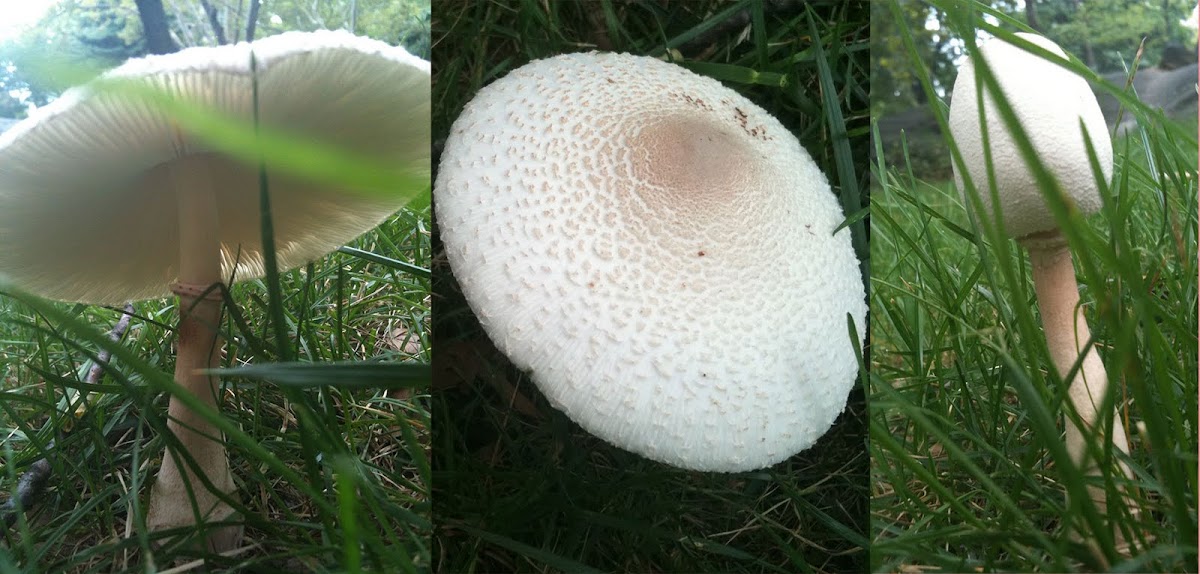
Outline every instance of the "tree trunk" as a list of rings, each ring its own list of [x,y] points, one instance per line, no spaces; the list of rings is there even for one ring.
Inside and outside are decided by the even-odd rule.
[[[164,54],[176,52],[179,48],[171,37],[162,0],[135,0],[146,41],[147,52],[151,54]]]
[[[1084,60],[1088,67],[1094,71],[1098,71],[1097,64],[1091,42],[1087,33],[1088,22],[1084,20],[1085,32],[1085,36],[1083,41],[1084,47]],[[1077,17],[1081,6],[1080,0],[1072,0],[1071,4],[1072,8],[1075,13],[1072,17]]]
[[[1026,12],[1027,24],[1036,31],[1040,33],[1044,33],[1044,28],[1040,25],[1037,12],[1036,4],[1036,0],[1026,0]]]
[[[256,26],[258,17],[261,0],[251,0],[248,18],[247,19],[245,41],[249,42],[253,42],[255,39]]]
[[[200,0],[201,5],[208,19],[217,41],[217,45],[224,45],[228,43],[226,39],[224,31],[219,19],[217,11],[208,0]]]

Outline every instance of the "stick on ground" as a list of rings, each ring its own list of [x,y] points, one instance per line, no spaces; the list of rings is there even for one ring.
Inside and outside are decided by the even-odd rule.
[[[14,494],[0,506],[0,513],[6,528],[10,528],[16,522],[19,510],[28,509],[39,501],[42,494],[48,486],[52,468],[47,458],[43,457],[32,464],[20,477]],[[122,317],[109,333],[109,338],[116,343],[122,338],[129,325],[134,310],[132,304],[128,303],[124,307]],[[86,378],[88,384],[98,384],[111,353],[103,349],[97,353],[97,360],[90,369]],[[52,452],[56,443],[52,440],[47,445],[46,450]]]

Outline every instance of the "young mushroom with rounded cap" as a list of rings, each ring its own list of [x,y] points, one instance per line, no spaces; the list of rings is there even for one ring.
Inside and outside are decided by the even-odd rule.
[[[1095,348],[1089,344],[1090,332],[1081,307],[1071,252],[1028,164],[1023,159],[1010,131],[1003,123],[992,92],[985,90],[983,110],[1004,229],[1029,251],[1034,284],[1051,358],[1059,374],[1066,376],[1082,355],[1082,362],[1068,389],[1068,401],[1083,422],[1082,426],[1067,421],[1065,442],[1071,458],[1091,475],[1097,471],[1097,462],[1088,452],[1110,441],[1122,454],[1129,451],[1123,424],[1118,416],[1112,423],[1112,435],[1104,434],[1101,416],[1112,419],[1112,412],[1098,412],[1109,390],[1105,369]],[[1112,176],[1113,160],[1112,148],[1104,119],[1089,85],[1083,78],[998,37],[981,44],[977,55],[986,61],[1041,161],[1066,194],[1069,204],[1087,215],[1100,209],[1101,201],[1080,124],[1084,125],[1106,181]],[[986,217],[993,217],[978,99],[975,65],[969,59],[961,67],[954,86],[949,120],[952,134],[961,151],[967,172],[979,193]],[[1065,53],[1052,41],[1037,35],[1022,33],[1016,35],[1065,59]],[[1094,487],[1089,491],[1103,513],[1105,502],[1104,488]],[[959,189],[965,192],[962,172],[955,165],[955,177]],[[1133,477],[1128,466],[1118,461],[1122,474]]]
[[[175,378],[179,385],[209,405],[218,405],[219,380],[202,372],[220,364],[221,281],[259,277],[265,273],[260,224],[259,167],[234,159],[181,128],[170,112],[133,92],[92,84],[69,92],[0,137],[0,246],[0,275],[22,290],[53,299],[108,305],[178,294],[180,315]],[[126,81],[154,89],[189,106],[198,106],[250,124],[255,116],[253,97],[256,82],[261,126],[318,142],[398,167],[399,172],[428,178],[430,145],[429,64],[396,47],[341,32],[285,33],[250,44],[194,49],[131,61],[105,75],[101,82]],[[287,269],[307,263],[373,227],[404,205],[405,190],[365,193],[347,186],[303,180],[267,163],[278,266]],[[236,492],[220,430],[172,396],[168,426],[196,467],[174,452],[165,456],[152,490],[147,525],[158,530],[232,518],[233,509],[224,499]],[[241,536],[240,524],[210,529],[205,537],[208,547],[219,552],[238,545]]]
[[[434,190],[436,216],[449,263],[471,308],[494,343],[517,366],[527,371],[552,404],[593,434],[617,446],[658,461],[689,469],[731,472],[771,466],[810,446],[832,426],[856,380],[866,309],[864,287],[848,229],[834,232],[844,215],[823,174],[791,133],[758,106],[717,82],[652,58],[610,53],[578,53],[537,61],[516,69],[479,92],[454,123],[444,149]],[[858,341],[849,337],[848,314],[857,328]]]

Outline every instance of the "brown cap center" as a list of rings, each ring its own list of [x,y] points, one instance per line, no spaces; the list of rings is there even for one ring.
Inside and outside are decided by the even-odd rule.
[[[634,175],[639,181],[662,190],[681,201],[727,201],[750,181],[753,170],[752,157],[741,138],[732,129],[708,121],[704,118],[672,116],[648,125],[634,136],[631,141]]]

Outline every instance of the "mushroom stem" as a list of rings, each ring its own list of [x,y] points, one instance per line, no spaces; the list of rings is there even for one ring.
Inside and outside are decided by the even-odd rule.
[[[1078,287],[1072,257],[1065,240],[1057,230],[1027,238],[1022,243],[1030,252],[1033,279],[1051,358],[1061,376],[1068,374],[1082,353],[1084,358],[1068,389],[1068,400],[1081,419],[1083,426],[1074,424],[1068,418],[1065,431],[1065,443],[1072,460],[1088,475],[1099,475],[1097,460],[1088,456],[1089,441],[1098,446],[1111,442],[1120,452],[1129,453],[1126,435],[1120,416],[1113,421],[1111,437],[1103,435],[1099,410],[1108,390],[1108,380],[1104,366],[1094,346],[1088,344],[1091,335],[1079,301]],[[1107,507],[1104,488],[1089,486],[1089,494],[1101,513],[1105,515]],[[1122,461],[1116,463],[1126,478],[1133,478],[1132,472]]]
[[[218,329],[222,307],[220,290],[204,291],[221,280],[219,225],[216,198],[205,171],[172,164],[169,175],[178,195],[180,247],[179,302],[180,317],[175,377],[177,383],[208,405],[218,408],[219,378],[201,372],[218,366],[223,345]],[[180,453],[167,453],[164,458],[152,492],[147,522],[152,531],[194,525],[197,517],[207,520],[228,520],[234,513],[234,509],[206,487]],[[172,396],[170,401],[168,427],[217,491],[229,494],[235,490],[220,430]],[[241,525],[222,527],[208,532],[206,542],[210,550],[219,552],[231,549],[241,541]]]

